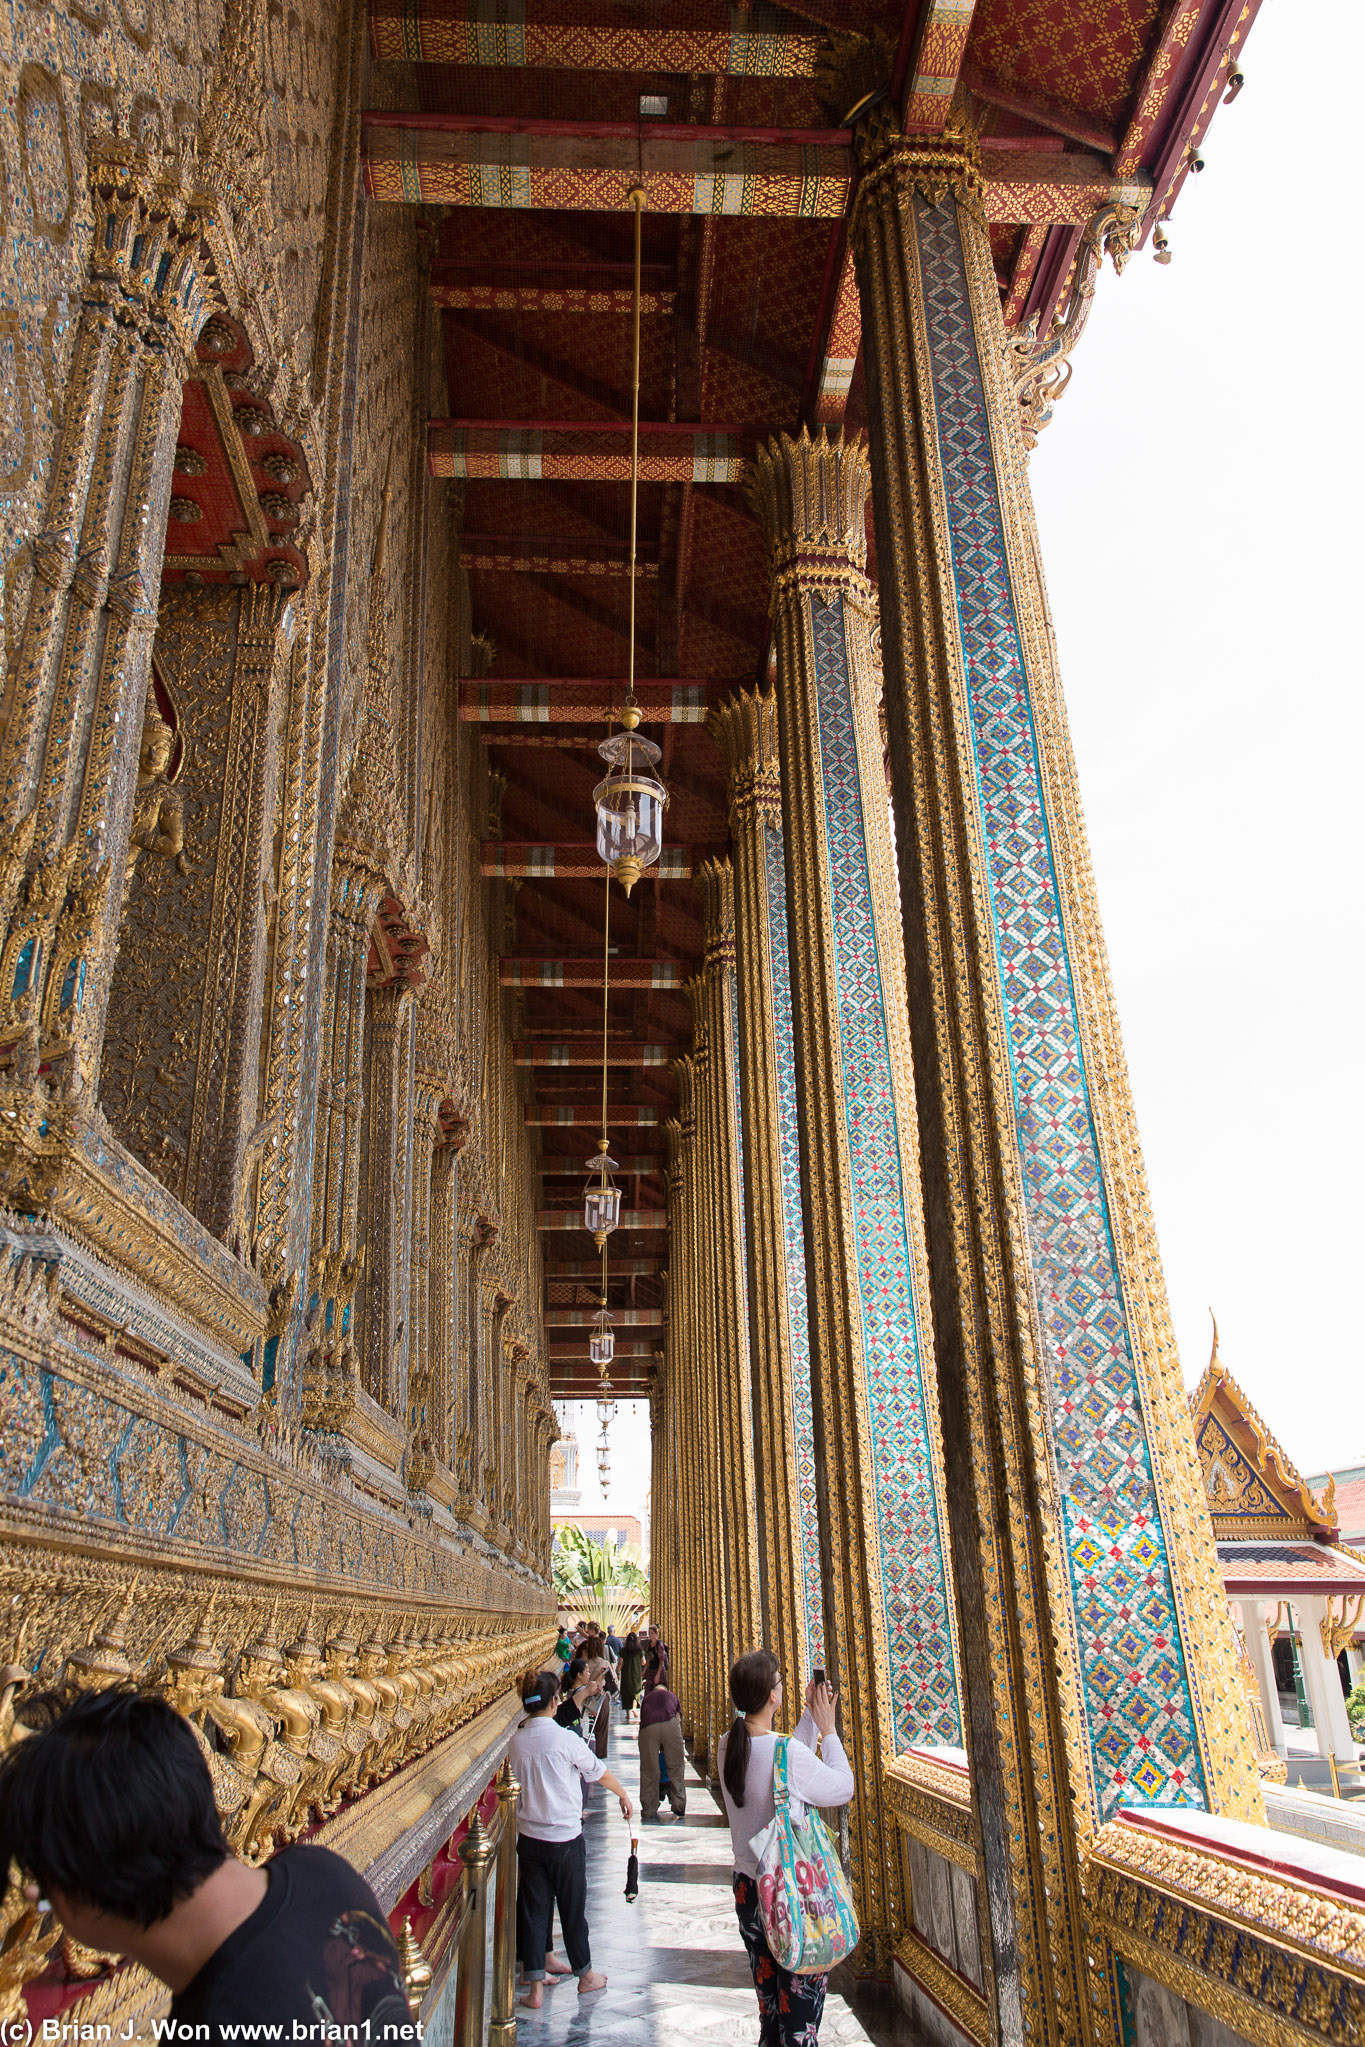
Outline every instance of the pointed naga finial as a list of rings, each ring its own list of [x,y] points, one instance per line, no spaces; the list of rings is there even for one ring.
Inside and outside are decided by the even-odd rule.
[[[1219,1355],[1219,1332],[1215,1313],[1210,1306],[1209,1312],[1213,1331],[1212,1345],[1209,1363],[1209,1369],[1218,1369],[1221,1363]]]

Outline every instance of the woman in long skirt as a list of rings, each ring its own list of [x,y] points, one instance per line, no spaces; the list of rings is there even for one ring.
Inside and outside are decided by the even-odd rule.
[[[636,1707],[643,1687],[643,1657],[638,1634],[632,1632],[626,1637],[620,1662],[619,1679],[622,1710],[627,1721],[633,1722],[636,1715]]]
[[[723,1789],[732,1838],[734,1894],[741,1935],[747,1950],[760,2009],[760,2047],[815,2047],[828,1984],[825,1975],[794,1975],[779,1965],[766,1942],[759,1909],[756,1859],[750,1844],[775,1819],[774,1776],[777,1738],[772,1723],[782,1704],[782,1683],[776,1657],[764,1649],[740,1656],[731,1668],[729,1684],[737,1716],[719,1746]],[[835,1729],[836,1693],[829,1684],[807,1687],[806,1709],[787,1748],[787,1772],[792,1815],[800,1820],[803,1806],[831,1809],[848,1803],[855,1791],[854,1779]],[[815,1754],[819,1739],[824,1760]]]

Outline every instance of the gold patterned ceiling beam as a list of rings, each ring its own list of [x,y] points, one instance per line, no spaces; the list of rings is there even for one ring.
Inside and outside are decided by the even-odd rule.
[[[529,421],[452,418],[428,421],[427,468],[432,477],[522,481],[608,481],[626,483],[630,480],[630,421]],[[647,483],[735,483],[741,481],[745,449],[739,431],[728,426],[702,427],[689,423],[652,422],[640,427],[640,481]]]
[[[626,1154],[618,1158],[616,1171],[625,1176],[654,1174],[662,1178],[666,1173],[666,1160],[662,1155]],[[583,1167],[578,1160],[560,1155],[542,1155],[539,1164],[542,1178],[581,1180]],[[630,1271],[630,1266],[617,1261],[612,1267],[612,1279],[619,1278]],[[656,1272],[659,1266],[649,1261],[635,1261],[641,1272]],[[600,1267],[594,1267],[597,1277],[600,1282]]]
[[[577,726],[600,723],[619,713],[624,697],[625,680],[546,679],[535,681],[464,682],[460,687],[459,717],[465,722],[545,725],[563,723]],[[700,724],[706,722],[707,694],[705,682],[637,681],[636,694],[645,724]]]
[[[922,11],[903,108],[903,127],[907,133],[942,133],[958,82],[977,0],[928,0]]]
[[[526,1125],[594,1130],[600,1127],[600,1102],[565,1105],[527,1104],[523,1110],[523,1120]],[[625,1101],[609,1102],[610,1119],[613,1129],[660,1126],[663,1119],[658,1108]]]
[[[499,982],[502,987],[542,988],[600,988],[603,984],[603,960],[593,957],[567,958],[515,958],[503,955],[499,962]],[[677,961],[662,959],[614,958],[610,964],[611,988],[681,988],[686,977],[685,968]]]
[[[600,1067],[604,1057],[601,1038],[584,1037],[576,1040],[542,1041],[517,1041],[514,1046],[514,1063],[519,1066],[550,1068],[557,1067]],[[614,1066],[653,1067],[666,1068],[678,1053],[677,1045],[639,1041],[615,1041],[607,1047],[607,1064]]]
[[[539,285],[457,284],[432,282],[429,296],[436,307],[451,311],[568,314],[579,317],[601,314],[630,314],[633,309],[633,295],[630,289],[573,287],[548,287]],[[678,296],[673,289],[641,293],[641,314],[672,314]]]
[[[842,131],[652,124],[642,133],[639,122],[534,120],[494,116],[370,111],[362,115],[366,191],[373,200],[482,208],[629,212],[631,187],[641,184],[648,213],[838,219],[843,216],[851,193],[853,168],[848,135]]]
[[[372,112],[364,116],[365,178],[369,197],[380,201],[518,210],[627,212],[630,187],[640,181],[651,213],[841,219],[853,191],[853,166],[847,131],[685,127],[659,123],[641,141],[638,123],[516,120],[492,116]],[[1150,176],[1136,171],[1117,178],[1106,159],[1087,151],[1025,150],[995,146],[983,139],[985,217],[992,224],[1084,224],[1105,202],[1145,206],[1153,190]]]
[[[602,879],[602,862],[595,845],[548,844],[486,841],[481,849],[481,870],[486,877],[509,878]],[[649,870],[651,879],[688,880],[700,862],[711,856],[712,849],[684,847],[665,848],[658,862]],[[594,1063],[590,1060],[578,1062],[565,1059],[538,1063]],[[600,1043],[596,1054],[600,1062]]]
[[[533,68],[585,71],[693,74],[791,79],[812,76],[826,34],[817,26],[769,5],[751,12],[731,7],[725,0],[660,0],[626,9],[578,0],[505,0],[493,21],[484,0],[417,0],[414,6],[374,0],[370,10],[371,49],[376,59],[506,69]]]
[[[546,1259],[543,1263],[543,1272],[547,1281],[583,1280],[600,1284],[601,1274],[600,1259],[557,1261]],[[665,1269],[657,1258],[613,1259],[612,1278],[657,1276]]]
[[[571,1209],[541,1209],[537,1215],[537,1228],[543,1232],[584,1232],[583,1208],[579,1205]],[[617,1227],[621,1231],[665,1231],[667,1227],[667,1215],[663,1209],[647,1210],[622,1210]]]
[[[591,1307],[552,1307],[546,1309],[542,1319],[546,1329],[590,1327],[597,1310]],[[614,1307],[611,1312],[618,1331],[624,1328],[655,1328],[664,1326],[664,1311],[657,1307],[640,1308]]]

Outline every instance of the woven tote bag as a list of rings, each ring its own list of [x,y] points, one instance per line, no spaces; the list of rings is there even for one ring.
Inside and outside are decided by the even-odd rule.
[[[788,1736],[776,1742],[774,1770],[774,1820],[750,1843],[758,1863],[757,1885],[761,1920],[770,1952],[781,1967],[795,1975],[822,1975],[848,1956],[858,1944],[859,1929],[847,1881],[833,1840],[819,1813],[807,1807],[799,1822],[793,1817],[788,1779]]]

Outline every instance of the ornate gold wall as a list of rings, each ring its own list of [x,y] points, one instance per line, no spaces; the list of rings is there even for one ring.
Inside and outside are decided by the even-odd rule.
[[[427,479],[419,422],[443,407],[416,215],[357,202],[364,11],[310,0],[74,0],[70,8],[7,17],[3,60],[15,84],[0,106],[0,542],[4,591],[0,849],[0,1204],[0,1739],[29,1685],[126,1677],[169,1691],[200,1728],[237,1841],[261,1854],[486,1711],[551,1635],[547,1463],[555,1433],[542,1340],[534,1167],[493,963],[504,906],[485,902],[478,855],[489,795],[485,754],[457,721],[455,679],[471,669],[458,488]]]

